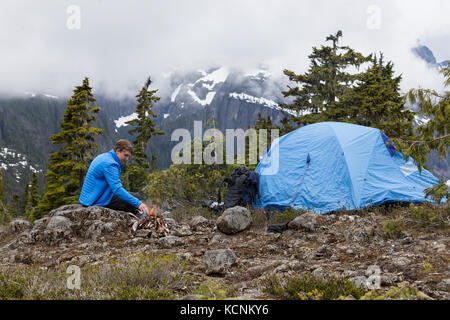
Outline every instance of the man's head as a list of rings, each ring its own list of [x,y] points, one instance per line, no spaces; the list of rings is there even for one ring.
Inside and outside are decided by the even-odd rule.
[[[125,164],[127,162],[133,151],[133,149],[132,145],[129,141],[124,139],[121,139],[116,142],[114,149],[119,160],[121,164]]]

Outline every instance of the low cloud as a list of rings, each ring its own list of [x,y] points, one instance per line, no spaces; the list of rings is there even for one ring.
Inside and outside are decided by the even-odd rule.
[[[326,36],[340,30],[344,33],[342,43],[364,53],[383,52],[386,59],[394,62],[396,72],[403,75],[402,90],[420,86],[441,89],[443,78],[411,53],[410,49],[420,41],[444,59],[450,59],[450,36],[450,1],[348,1],[246,0],[208,1],[204,0],[130,1],[23,1],[3,0],[0,4],[0,40],[2,44],[0,64],[0,94],[22,94],[26,92],[40,92],[64,96],[70,95],[74,87],[80,84],[83,77],[88,76],[95,90],[114,96],[135,95],[150,74],[154,80],[154,87],[159,88],[161,94],[166,94],[171,85],[162,74],[175,70],[185,70],[224,65],[250,69],[262,63],[275,74],[281,75],[285,67],[299,73],[307,71],[312,46],[319,46],[325,43]],[[74,19],[77,14],[72,8],[79,8],[79,26]]]

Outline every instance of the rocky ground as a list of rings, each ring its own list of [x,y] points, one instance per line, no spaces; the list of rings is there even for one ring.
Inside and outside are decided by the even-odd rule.
[[[240,299],[280,299],[266,290],[268,278],[287,279],[307,274],[319,279],[340,278],[351,280],[355,285],[367,291],[375,288],[380,295],[394,288],[415,288],[413,299],[449,299],[450,280],[448,212],[444,210],[440,220],[411,218],[408,214],[394,216],[367,210],[358,214],[343,213],[323,215],[308,213],[287,220],[286,229],[280,233],[267,232],[267,227],[272,220],[267,220],[265,214],[260,212],[249,213],[247,209],[240,207],[230,208],[215,219],[207,218],[201,215],[191,215],[181,219],[170,213],[163,215],[169,231],[167,235],[147,229],[140,229],[133,233],[132,227],[136,220],[128,214],[99,207],[84,208],[80,205],[69,205],[54,210],[47,216],[32,223],[22,219],[16,219],[7,226],[0,227],[0,269],[3,276],[0,280],[0,285],[8,285],[6,274],[19,274],[22,269],[37,268],[46,272],[72,264],[81,267],[99,265],[111,260],[127,263],[135,254],[158,256],[174,255],[183,265],[182,271],[190,280],[171,287],[172,299],[191,299],[202,298],[201,288],[204,283],[218,283],[224,288],[225,295],[212,297]],[[46,277],[40,276],[41,288]],[[401,209],[404,214],[410,207]],[[81,298],[93,298],[87,294]]]

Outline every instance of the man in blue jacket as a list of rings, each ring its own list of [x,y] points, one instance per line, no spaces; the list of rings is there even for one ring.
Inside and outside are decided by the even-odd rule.
[[[109,152],[98,155],[91,163],[84,182],[79,199],[80,203],[85,206],[101,206],[117,210],[130,212],[136,214],[139,218],[143,218],[148,212],[148,208],[140,199],[140,195],[128,192],[124,189],[120,180],[120,176],[123,165],[127,162],[133,151],[133,147],[128,140],[120,139]]]

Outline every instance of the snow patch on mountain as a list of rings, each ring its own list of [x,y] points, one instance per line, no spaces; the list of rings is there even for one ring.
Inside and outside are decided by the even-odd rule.
[[[430,120],[430,118],[425,117],[421,115],[417,115],[417,113],[414,117],[414,120],[416,124],[420,126],[421,125],[426,125]]]
[[[60,97],[49,94],[43,93],[28,92],[29,91],[25,92],[25,95],[29,96],[33,98],[37,96],[45,97],[53,99],[60,99],[58,98]]]
[[[450,187],[450,178],[446,183],[447,186]]]
[[[218,83],[222,83],[225,82],[229,75],[229,71],[227,67],[222,67],[218,69],[209,74],[206,75],[197,80],[194,84],[201,82],[203,82],[202,85],[209,90],[212,90]],[[208,82],[212,82],[212,84],[206,83]]]
[[[50,98],[54,99],[58,99],[58,97],[53,95],[47,94],[43,94],[44,96]]]
[[[117,128],[128,126],[129,125],[125,123],[127,122],[138,118],[138,114],[137,113],[133,113],[127,116],[120,117],[119,119],[115,120],[114,121]]]
[[[36,173],[42,172],[42,170],[39,170],[32,166],[29,162],[26,155],[19,153],[15,150],[7,147],[2,147],[0,150],[0,169],[7,170],[15,170],[14,174],[16,178],[16,182],[20,182],[21,175],[20,168],[25,169],[29,169],[31,172]]]
[[[230,99],[231,98],[236,99],[249,103],[262,105],[269,108],[277,110],[286,112],[292,115],[296,116],[298,115],[296,111],[281,108],[277,103],[271,100],[261,97],[255,97],[245,93],[241,93],[233,92],[229,94]]]
[[[190,89],[189,88],[188,93],[192,98],[195,101],[203,106],[211,104],[212,100],[213,100],[216,93],[217,92],[208,92],[205,99],[203,100],[202,100]]]
[[[175,90],[172,94],[171,97],[171,102],[175,102],[175,100],[180,91],[180,90],[182,86],[182,84],[180,84]]]

